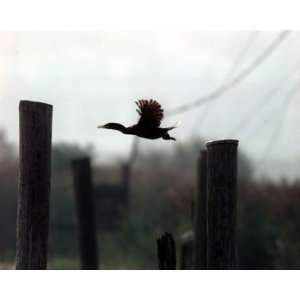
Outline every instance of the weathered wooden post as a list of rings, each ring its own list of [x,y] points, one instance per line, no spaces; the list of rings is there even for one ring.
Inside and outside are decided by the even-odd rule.
[[[28,101],[20,101],[19,108],[19,133],[20,137],[19,152],[19,192],[17,209],[16,252],[16,269],[47,269],[47,264],[48,229],[49,225],[49,207],[51,172],[51,148],[52,126],[52,107],[50,104]]]
[[[202,150],[198,161],[197,180],[197,197],[195,207],[194,230],[194,264],[194,269],[202,270],[207,269],[207,150]]]
[[[208,269],[236,269],[237,265],[236,242],[236,232],[237,190],[237,152],[238,140],[220,140],[207,142],[207,189],[208,211]]]
[[[176,251],[175,242],[173,237],[171,233],[166,233],[157,239],[157,249],[158,259],[159,269],[162,270],[175,270],[176,268]]]
[[[87,156],[82,158],[72,160],[73,177],[75,196],[77,219],[79,242],[81,269],[93,270],[98,268],[98,262],[97,243],[95,225],[94,212],[93,195],[92,178],[90,160]]]

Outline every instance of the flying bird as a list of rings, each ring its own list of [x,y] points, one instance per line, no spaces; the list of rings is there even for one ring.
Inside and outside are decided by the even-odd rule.
[[[117,123],[108,123],[104,125],[97,127],[99,128],[103,128],[116,130],[121,132],[124,134],[135,135],[143,138],[152,139],[156,139],[161,138],[165,140],[176,140],[175,138],[170,136],[168,132],[177,126],[166,127],[164,128],[160,127],[161,122],[163,118],[163,110],[158,102],[152,99],[149,100],[140,100],[135,102],[138,107],[137,111],[140,116],[138,123],[130,127],[126,127],[121,124]]]

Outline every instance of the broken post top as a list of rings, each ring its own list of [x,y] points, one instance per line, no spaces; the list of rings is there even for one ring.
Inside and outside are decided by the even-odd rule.
[[[37,109],[42,110],[46,110],[52,111],[53,106],[47,103],[41,102],[37,102],[29,100],[20,100],[19,105],[19,109],[24,111],[25,110],[29,111]]]
[[[237,146],[239,142],[238,140],[232,139],[226,139],[222,140],[214,140],[206,142],[206,146],[208,147],[221,144],[228,144],[235,145]]]

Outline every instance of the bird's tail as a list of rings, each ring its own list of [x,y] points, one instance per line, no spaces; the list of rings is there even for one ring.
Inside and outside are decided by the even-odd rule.
[[[178,127],[180,125],[180,121],[177,121],[173,126],[169,127],[166,128],[167,131],[171,130]]]

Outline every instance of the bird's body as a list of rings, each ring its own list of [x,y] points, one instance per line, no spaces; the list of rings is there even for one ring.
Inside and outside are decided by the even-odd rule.
[[[151,99],[152,100],[140,100],[136,103],[138,107],[137,111],[140,116],[138,123],[130,127],[126,127],[121,124],[117,123],[108,123],[102,126],[98,126],[98,128],[103,128],[116,130],[121,132],[124,134],[135,135],[144,138],[151,139],[155,139],[162,138],[168,140],[175,140],[175,138],[169,136],[168,131],[175,128],[175,126],[163,128],[159,127],[163,116],[163,111],[159,103]]]

